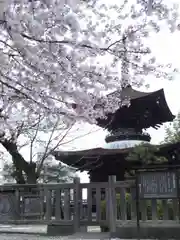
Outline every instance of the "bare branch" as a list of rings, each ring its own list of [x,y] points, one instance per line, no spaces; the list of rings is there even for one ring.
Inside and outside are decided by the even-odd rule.
[[[57,125],[58,127],[59,119],[54,125],[53,130],[52,128],[51,134],[47,143],[46,146],[45,150],[42,157],[39,165],[37,170],[37,174],[39,175],[42,168],[43,164],[45,160],[59,145],[64,139],[67,135],[74,125],[73,123],[70,127],[69,127],[65,133],[53,148],[49,151],[48,150],[50,145],[52,141],[53,135],[56,130]]]
[[[39,114],[38,119],[37,125],[36,126],[36,130],[34,135],[30,142],[30,162],[34,161],[33,160],[33,149],[34,141],[35,141],[38,134],[40,124],[41,120],[41,114]]]
[[[95,49],[93,46],[85,44],[76,44],[71,41],[67,40],[49,40],[39,39],[34,36],[30,36],[26,34],[22,33],[21,32],[22,37],[23,37],[29,40],[34,41],[41,43],[56,44],[67,44],[72,46],[76,45],[76,47],[87,48],[96,50]],[[100,47],[99,50],[103,51],[107,51],[109,50],[115,45],[122,42],[122,38],[119,39],[114,42],[113,42],[106,47]],[[133,30],[128,34],[130,35],[126,35],[125,38],[128,38],[128,36],[134,34],[139,31],[147,25],[148,24],[141,24],[137,29]],[[122,52],[126,51],[130,53],[136,53],[147,54],[150,52],[146,51],[142,51],[140,50],[138,51],[131,50],[125,49],[127,50],[122,49],[118,51],[121,52]],[[124,35],[123,36],[124,38]]]
[[[53,148],[49,150],[50,151],[46,154],[49,155],[56,149],[57,149],[57,147],[61,145],[61,143],[65,138],[68,134],[69,132],[72,128],[74,124],[72,124],[71,127],[69,127],[65,133]]]
[[[28,146],[29,145],[29,141],[26,141],[26,142],[20,145],[19,143],[18,146],[18,151],[19,151],[24,147]]]
[[[92,133],[98,132],[99,131],[103,129],[97,129],[93,131],[90,131],[87,133],[81,135],[73,138],[70,140],[64,142],[60,144],[61,146],[72,142],[76,140],[84,137]]]
[[[13,90],[18,94],[22,95],[23,96],[27,99],[28,99],[34,102],[38,105],[39,105],[44,108],[48,110],[51,110],[44,105],[36,100],[32,98],[28,95],[22,91],[15,87],[11,85],[6,82],[5,82],[1,79],[0,78],[0,83],[1,83],[7,87]],[[0,75],[5,78],[6,78],[11,81],[12,81],[10,78],[5,75],[0,71]]]

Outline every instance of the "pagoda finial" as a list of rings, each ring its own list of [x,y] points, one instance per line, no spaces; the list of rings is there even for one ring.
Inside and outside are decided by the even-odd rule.
[[[122,88],[127,88],[125,87],[130,86],[129,81],[129,66],[128,62],[127,51],[126,45],[127,35],[126,37],[123,33],[122,41],[123,45],[123,52],[122,59],[121,72],[122,84]]]

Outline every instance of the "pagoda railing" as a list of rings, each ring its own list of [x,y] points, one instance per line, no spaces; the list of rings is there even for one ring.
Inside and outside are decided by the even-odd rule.
[[[111,132],[111,133],[106,136],[105,140],[107,143],[116,141],[131,140],[138,140],[143,141],[150,142],[151,138],[149,134],[145,132],[139,131],[137,131],[131,128],[127,129],[119,129],[116,131]]]

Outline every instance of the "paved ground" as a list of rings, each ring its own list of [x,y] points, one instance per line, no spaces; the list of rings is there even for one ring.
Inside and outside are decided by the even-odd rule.
[[[65,237],[57,237],[39,236],[23,234],[0,234],[0,240],[61,240],[77,240],[84,239],[91,240],[95,239],[100,240],[107,240],[109,239],[107,235],[103,234],[99,234],[98,233],[94,234],[77,234],[73,236]]]
[[[109,239],[108,234],[104,233],[99,233],[99,228],[97,227],[91,227],[87,230],[91,232],[85,233],[80,233],[66,237],[58,237],[42,236],[39,234],[46,234],[47,230],[47,226],[43,225],[16,225],[18,226],[12,225],[0,225],[0,240],[44,240],[48,239],[57,240],[61,239],[64,240],[68,240],[75,239],[73,240],[87,239],[91,240],[92,239],[98,239],[102,240],[106,239],[107,240]]]
[[[101,230],[97,227],[89,227],[88,231],[90,231],[87,233],[79,233],[72,235],[64,237],[52,236],[54,237],[46,236],[42,236],[42,234],[46,234],[47,232],[47,226],[45,225],[1,225],[0,223],[0,240],[72,240],[79,240],[83,239],[92,240],[106,240],[110,239],[108,233],[100,233],[99,230]]]
[[[10,232],[19,233],[41,233],[39,234],[45,233],[43,234],[47,233],[47,226],[45,225],[4,225],[0,224],[0,233],[4,232],[8,232],[12,233]]]
[[[47,226],[45,225],[8,225],[0,224],[0,233],[6,232],[13,233],[29,233],[46,234],[47,232]],[[88,227],[88,232],[95,233],[96,233],[100,232],[100,228],[95,226],[91,227]]]

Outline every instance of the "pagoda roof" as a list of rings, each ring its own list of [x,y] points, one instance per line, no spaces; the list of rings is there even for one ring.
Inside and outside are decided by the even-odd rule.
[[[165,97],[164,90],[162,89],[152,92],[144,92],[138,91],[134,89],[130,86],[125,88],[120,92],[116,91],[108,95],[112,97],[120,94],[122,101],[128,99],[130,102],[130,106],[121,106],[113,113],[108,113],[104,119],[97,119],[97,123],[99,126],[109,130],[110,131],[114,131],[120,128],[127,128],[146,129],[150,127],[158,128],[162,123],[168,122],[172,121],[175,117],[170,110],[167,104]]]
[[[92,166],[97,164],[97,160],[98,161],[103,158],[109,156],[114,156],[117,158],[121,159],[122,154],[123,155],[127,155],[133,148],[115,149],[96,148],[84,150],[74,151],[54,151],[53,154],[56,159],[66,164],[76,168],[81,168],[83,165],[83,170],[90,170]],[[180,142],[176,143],[170,144],[153,145],[159,148],[159,152],[163,154],[163,155],[170,154],[170,152],[179,151],[180,151]]]
[[[95,148],[91,149],[84,150],[74,151],[76,150],[70,151],[54,151],[53,155],[56,157],[56,156],[63,157],[76,156],[91,157],[95,156],[95,157],[99,155],[109,155],[119,153],[123,153],[128,151],[130,149],[124,148],[126,149],[112,149],[98,148]]]
[[[87,170],[89,170],[89,162],[91,162],[93,166],[94,162],[96,164],[97,159],[99,159],[99,157],[108,156],[118,154],[127,153],[129,149],[110,149],[98,148],[94,148],[92,149],[83,150],[77,151],[54,151],[53,154],[56,159],[66,164],[76,168],[81,168],[87,161],[88,168],[87,166]]]
[[[125,88],[124,87],[120,93],[121,99],[124,100],[128,98],[131,100],[139,98],[148,96],[154,93],[155,92],[144,92],[133,89],[130,85],[128,86]],[[110,96],[111,96],[119,94],[119,91],[114,91],[116,92],[113,92],[107,95]]]

